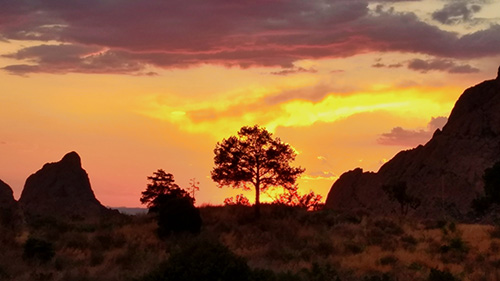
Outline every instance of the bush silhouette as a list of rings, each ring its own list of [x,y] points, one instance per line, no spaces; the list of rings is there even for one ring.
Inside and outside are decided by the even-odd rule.
[[[483,177],[485,194],[487,198],[490,198],[491,202],[494,203],[499,204],[500,202],[500,162],[496,162],[491,168],[487,168],[484,173]]]
[[[408,187],[406,182],[397,182],[399,183],[383,185],[382,188],[391,201],[397,201],[400,206],[400,210],[402,215],[407,215],[410,208],[415,210],[420,206],[421,202],[419,198],[413,196],[408,193]]]
[[[26,242],[24,246],[23,258],[29,260],[37,260],[43,263],[50,261],[53,258],[55,254],[52,243],[34,238],[29,238]]]
[[[217,242],[206,241],[197,239],[197,241],[189,242],[178,250],[172,253],[167,263],[162,266],[158,273],[152,275],[145,278],[144,281],[172,281],[189,281],[193,280],[216,281],[231,281],[236,280],[243,281],[250,280],[252,272],[244,259],[236,255],[223,245]]]
[[[190,198],[184,197],[179,197],[168,195],[162,195],[157,199],[158,225],[158,233],[160,237],[165,237],[172,233],[186,232],[199,233],[201,229],[202,221],[199,210],[194,206]]]
[[[483,215],[487,213],[492,204],[500,204],[500,161],[495,163],[492,167],[485,169],[483,176],[484,188],[484,196],[477,197],[471,202],[471,206],[474,211],[479,215]]]
[[[458,280],[448,271],[443,271],[436,269],[431,269],[429,276],[427,280],[430,281],[454,281]]]

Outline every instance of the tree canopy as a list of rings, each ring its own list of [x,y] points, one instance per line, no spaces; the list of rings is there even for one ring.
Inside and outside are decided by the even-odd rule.
[[[199,210],[194,205],[194,199],[188,192],[181,188],[175,183],[173,175],[160,169],[147,177],[150,182],[147,186],[146,190],[142,192],[141,203],[147,204],[149,211],[157,214],[158,230],[159,237],[164,237],[172,233],[187,231],[194,233],[200,232],[202,222]],[[192,180],[193,195],[195,188],[199,189],[196,181]]]
[[[291,146],[272,136],[272,134],[265,129],[256,125],[252,127],[246,126],[241,128],[237,135],[224,140],[216,144],[214,162],[215,166],[211,172],[212,179],[221,186],[231,186],[234,188],[242,188],[246,190],[255,189],[255,208],[256,216],[260,216],[260,193],[272,187],[293,185],[298,177],[305,170],[300,167],[291,167],[290,163],[295,160],[296,154]]]
[[[194,203],[194,198],[190,197],[188,193],[177,185],[172,174],[168,173],[161,169],[159,169],[153,173],[153,176],[148,176],[147,179],[151,182],[147,184],[146,190],[142,192],[142,197],[140,198],[140,202],[146,205],[153,213],[158,206],[160,202],[160,197],[165,197],[180,198],[189,197]],[[164,200],[165,198],[161,199]]]

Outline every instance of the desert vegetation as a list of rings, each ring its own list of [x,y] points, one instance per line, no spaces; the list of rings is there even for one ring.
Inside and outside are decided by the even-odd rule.
[[[161,237],[157,234],[158,225],[155,213],[133,216],[122,216],[94,221],[78,220],[64,222],[50,219],[31,219],[21,232],[2,231],[0,266],[1,280],[198,280],[206,273],[204,280],[500,280],[500,226],[458,223],[451,220],[420,220],[398,216],[372,216],[367,213],[340,213],[326,210],[308,211],[303,208],[272,204],[262,204],[260,219],[256,219],[252,207],[239,205],[217,206],[204,206],[199,209],[203,223],[200,233],[180,232]]]

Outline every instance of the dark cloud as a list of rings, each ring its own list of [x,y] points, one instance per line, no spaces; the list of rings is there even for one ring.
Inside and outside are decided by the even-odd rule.
[[[284,69],[279,71],[273,72],[271,72],[271,74],[276,75],[284,76],[299,73],[317,73],[317,70],[312,68],[307,69],[302,67],[292,67],[294,68]]]
[[[137,74],[144,69],[144,65],[134,60],[129,60],[127,54],[98,48],[79,45],[41,45],[22,49],[15,53],[2,56],[4,57],[27,61],[33,64],[28,64],[10,65],[3,68],[5,70],[13,74],[22,75],[41,72],[54,73],[79,72],[84,73],[122,73]]]
[[[441,71],[446,71],[450,73],[475,73],[480,70],[467,64],[463,65],[458,65],[454,62],[450,60],[444,59],[436,59],[428,60],[416,59],[412,59],[408,64],[408,68],[417,71],[424,73],[434,70]]]
[[[20,60],[20,64],[7,66],[2,69],[18,74],[37,72],[63,73],[68,72],[99,73],[141,73],[147,65],[165,68],[183,68],[201,64],[213,64],[244,67],[261,66],[283,67],[283,74],[287,74],[287,69],[298,69],[293,65],[297,60],[347,57],[362,53],[392,51],[421,53],[439,57],[458,58],[475,58],[500,54],[500,26],[494,25],[487,29],[463,36],[443,30],[422,21],[413,13],[397,13],[392,10],[385,11],[381,8],[370,13],[367,1],[327,0],[293,0],[287,1],[249,0],[235,1],[225,0],[187,1],[124,0],[118,1],[84,0],[65,1],[61,0],[0,0],[0,37],[4,40],[33,40],[42,42],[55,41],[61,45],[29,47],[7,56]],[[57,52],[62,52],[61,58],[54,57]]]
[[[432,18],[437,21],[443,24],[451,25],[465,22],[469,22],[473,20],[473,15],[481,10],[481,6],[477,4],[471,4],[466,1],[453,1],[455,2],[448,3],[440,10],[436,11],[432,14]]]
[[[426,143],[432,136],[437,129],[441,129],[445,125],[447,121],[447,117],[433,117],[428,124],[426,129],[412,130],[405,129],[401,127],[396,127],[391,130],[391,132],[382,134],[377,140],[378,143],[384,145],[390,145],[405,146],[409,147],[417,145]]]

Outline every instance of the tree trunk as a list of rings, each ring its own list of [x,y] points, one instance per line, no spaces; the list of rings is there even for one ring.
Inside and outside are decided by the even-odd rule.
[[[260,218],[260,184],[258,180],[256,186],[255,184],[256,195],[254,207],[255,214],[255,218]]]

